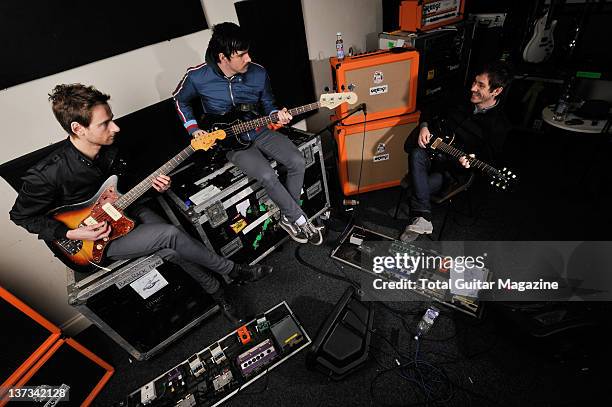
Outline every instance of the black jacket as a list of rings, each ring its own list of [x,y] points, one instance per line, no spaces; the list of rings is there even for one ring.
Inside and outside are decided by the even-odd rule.
[[[105,180],[117,170],[116,160],[117,150],[113,147],[102,147],[98,156],[92,161],[77,150],[67,138],[50,156],[42,160],[26,172],[21,189],[14,205],[10,212],[10,219],[15,223],[44,240],[53,240],[64,238],[68,229],[64,224],[48,216],[48,212],[60,206],[78,203],[86,201],[94,195]]]
[[[503,149],[507,135],[511,128],[510,124],[501,107],[496,106],[482,112],[474,113],[475,106],[471,103],[465,103],[452,108],[447,112],[446,117],[448,128],[456,134],[455,145],[467,153],[473,153],[481,159],[494,163],[499,159]]]
[[[426,124],[432,134],[436,136],[441,132],[443,136],[454,134],[455,138],[453,145],[468,154],[473,153],[479,158],[493,164],[500,159],[507,135],[511,128],[510,123],[502,109],[499,105],[475,114],[475,105],[468,101],[452,106],[444,112],[426,113],[421,116],[421,123]],[[405,149],[414,148],[417,143],[419,127],[414,134],[406,140]]]

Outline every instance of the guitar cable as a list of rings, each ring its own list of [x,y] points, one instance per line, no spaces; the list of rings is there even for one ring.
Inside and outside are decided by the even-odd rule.
[[[353,211],[350,218],[347,223],[344,229],[340,234],[336,240],[336,246],[343,239],[346,233],[350,230],[351,226],[355,226],[355,220],[361,213],[361,195],[360,189],[362,177],[363,165],[363,160],[365,148],[366,129],[367,123],[367,107],[365,103],[361,103],[360,108],[364,114],[363,131],[359,173],[357,187],[356,197],[357,205],[356,203],[357,210]],[[344,119],[353,113],[349,113],[349,114],[341,119]]]

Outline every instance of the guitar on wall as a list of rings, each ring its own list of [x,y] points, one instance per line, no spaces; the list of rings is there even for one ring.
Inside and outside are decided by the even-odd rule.
[[[241,120],[244,113],[238,112],[229,112],[228,114],[222,115],[207,114],[205,118],[205,124],[204,128],[210,129],[204,137],[206,146],[205,150],[217,145],[217,140],[221,141],[216,149],[223,151],[232,150],[243,150],[251,147],[252,141],[245,140],[240,136],[249,131],[275,123],[279,120],[277,113],[247,121]],[[355,104],[358,99],[357,94],[353,92],[345,92],[341,93],[331,93],[321,95],[320,101],[288,110],[288,113],[294,116],[323,107],[333,109],[343,103]]]
[[[470,168],[475,168],[483,172],[490,180],[490,184],[499,189],[505,191],[510,190],[517,181],[517,176],[510,170],[504,167],[500,170],[478,159],[470,157],[468,154],[457,148],[451,145],[454,140],[454,136],[451,137],[447,136],[441,137],[432,135],[432,140],[428,145],[431,149],[445,153],[458,159],[463,156],[467,157],[470,164]]]
[[[531,63],[540,63],[546,61],[552,55],[554,48],[554,30],[558,21],[556,20],[551,21],[555,5],[555,0],[551,0],[551,4],[549,8],[543,16],[536,20],[534,27],[533,34],[523,51],[523,61]]]
[[[84,202],[60,207],[50,211],[48,215],[61,222],[71,229],[107,221],[111,227],[110,235],[106,238],[95,241],[87,240],[73,240],[66,238],[46,242],[54,254],[65,264],[72,269],[77,271],[88,272],[97,267],[104,268],[101,264],[105,248],[111,241],[127,234],[134,228],[134,221],[124,215],[125,209],[152,187],[152,181],[161,174],[166,175],[189,157],[197,150],[205,150],[209,148],[209,141],[203,136],[192,138],[190,145],[184,149],[169,161],[122,196],[117,190],[118,177],[114,174],[108,178],[93,197]]]

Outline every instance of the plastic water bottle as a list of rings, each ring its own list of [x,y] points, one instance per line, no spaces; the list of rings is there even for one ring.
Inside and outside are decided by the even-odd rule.
[[[427,332],[433,325],[435,320],[440,313],[439,309],[434,306],[430,306],[426,311],[422,318],[419,322],[417,326],[417,331],[415,337],[416,341],[421,336]]]
[[[343,60],[345,56],[344,52],[342,36],[341,32],[337,32],[336,48],[337,56],[338,60]]]
[[[574,81],[574,77],[571,80],[567,82],[554,110],[553,115],[553,120],[558,121],[564,121],[568,113],[572,96],[572,90]]]

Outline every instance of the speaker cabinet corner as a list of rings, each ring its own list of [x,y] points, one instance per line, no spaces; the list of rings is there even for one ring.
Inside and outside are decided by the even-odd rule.
[[[418,125],[420,113],[416,112],[410,114],[373,121],[360,124],[336,126],[334,133],[338,147],[338,171],[343,193],[349,195],[397,186],[408,171],[408,157],[404,150],[404,143]]]

